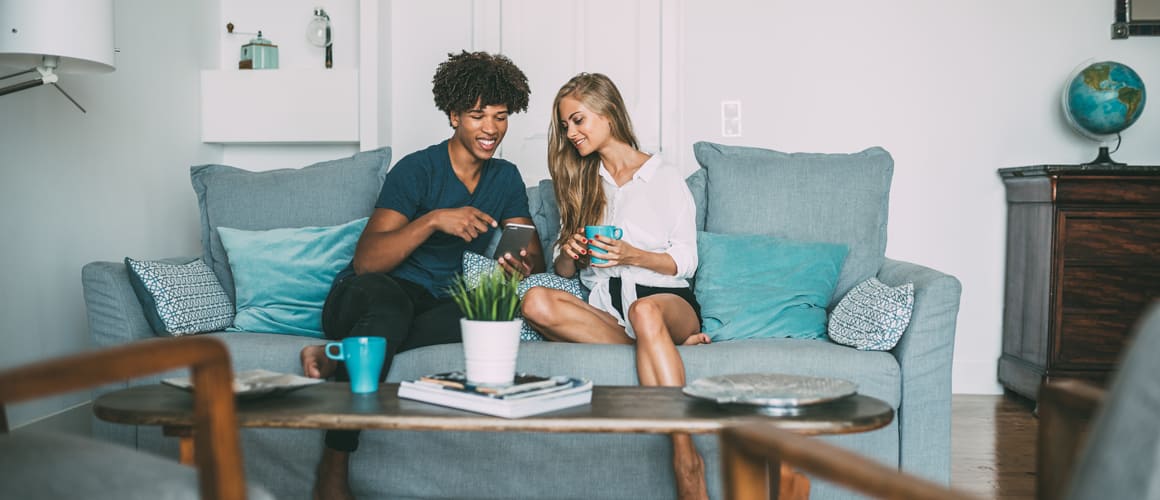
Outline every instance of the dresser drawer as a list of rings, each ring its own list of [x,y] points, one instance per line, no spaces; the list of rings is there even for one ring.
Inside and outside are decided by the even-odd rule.
[[[1130,320],[1123,315],[1103,315],[1080,311],[1072,313],[1064,313],[1061,319],[1061,326],[1051,361],[1054,368],[1068,370],[1086,370],[1105,369],[1114,365],[1128,337],[1134,318]]]
[[[1160,179],[1153,177],[1127,177],[1111,178],[1089,177],[1060,177],[1055,182],[1055,202],[1060,203],[1072,203],[1083,204],[1092,203],[1122,205],[1160,205]]]
[[[1065,265],[1059,284],[1059,322],[1054,329],[1053,363],[1061,369],[1095,369],[1109,366],[1114,363],[1133,325],[1150,302],[1160,296],[1160,267],[1125,267],[1075,266]]]
[[[1061,257],[1068,263],[1099,263],[1144,266],[1160,266],[1160,212],[1127,212],[1113,211],[1103,212],[1068,210],[1060,210]]]

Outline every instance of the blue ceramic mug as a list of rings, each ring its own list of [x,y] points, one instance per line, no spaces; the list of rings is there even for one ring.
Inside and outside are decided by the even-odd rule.
[[[339,342],[331,342],[326,344],[325,349],[326,356],[331,359],[345,362],[347,371],[350,377],[351,393],[372,393],[378,390],[380,377],[386,355],[386,339],[382,337],[348,337]]]
[[[597,236],[603,236],[609,239],[618,240],[622,238],[623,234],[623,230],[617,226],[609,225],[599,225],[595,226],[585,226],[585,237],[590,241],[588,248],[591,264],[600,264],[607,263],[607,260],[596,256],[596,254],[606,254],[603,250],[592,245],[591,242]]]

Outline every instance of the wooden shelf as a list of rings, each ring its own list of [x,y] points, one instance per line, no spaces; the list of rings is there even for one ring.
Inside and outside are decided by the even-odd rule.
[[[359,143],[359,78],[357,69],[305,69],[229,70],[203,70],[201,76],[202,141],[209,143]]]

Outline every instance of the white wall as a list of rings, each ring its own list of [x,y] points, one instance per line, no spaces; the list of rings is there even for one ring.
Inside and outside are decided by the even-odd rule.
[[[1085,58],[1117,59],[1133,66],[1147,82],[1160,82],[1160,37],[1110,41],[1111,4],[1083,0],[986,0],[956,3],[898,0],[892,2],[698,0],[664,3],[663,9],[677,9],[679,115],[666,125],[678,128],[679,158],[688,170],[695,167],[690,144],[699,140],[768,147],[788,151],[853,151],[880,144],[896,157],[887,255],[955,274],[965,286],[955,351],[954,392],[994,393],[1001,328],[1005,206],[996,168],[1044,163],[1079,163],[1094,157],[1095,146],[1068,130],[1059,110],[1059,91],[1067,74]],[[90,111],[83,116],[53,90],[43,88],[0,97],[0,277],[0,367],[84,349],[89,345],[79,282],[79,268],[88,261],[199,254],[196,201],[188,182],[188,165],[223,160],[222,148],[199,143],[198,70],[217,65],[236,49],[219,40],[221,10],[214,2],[117,0],[117,71],[108,75],[65,78],[63,83]],[[381,142],[395,148],[394,159],[451,135],[445,119],[434,107],[429,86],[436,64],[448,54],[494,38],[472,21],[498,3],[488,0],[421,2],[398,0],[381,6],[379,127]],[[231,148],[231,163],[254,169],[303,165],[317,158],[346,155],[351,147],[264,146]],[[1160,122],[1154,104],[1125,136],[1116,160],[1152,165],[1160,155]],[[720,100],[742,101],[743,137],[720,137]],[[14,424],[84,399],[79,396],[14,409]],[[533,88],[533,94],[553,94],[560,82]],[[546,117],[518,115],[512,119],[543,122]],[[296,9],[269,15],[297,19]]]
[[[80,282],[80,269],[86,262],[200,254],[197,207],[188,174],[190,165],[221,160],[218,148],[199,143],[198,77],[203,61],[201,30],[207,11],[198,2],[139,0],[115,1],[117,71],[105,75],[62,76],[61,84],[89,111],[84,115],[54,89],[42,87],[0,97],[0,321],[0,368],[87,349],[90,345]],[[10,409],[10,422],[14,425],[88,399],[87,393],[17,405]]]
[[[1087,58],[1119,60],[1136,68],[1146,83],[1160,82],[1160,37],[1110,40],[1111,3],[1085,0],[1054,0],[950,2],[829,0],[812,2],[721,0],[684,4],[684,138],[769,147],[786,151],[846,152],[880,144],[891,152],[895,159],[887,256],[923,264],[957,276],[964,284],[954,360],[954,392],[998,393],[995,377],[1001,343],[1006,215],[1004,192],[996,168],[1051,163],[1082,163],[1094,158],[1097,147],[1068,129],[1060,111],[1060,89],[1074,67]],[[1116,160],[1139,164],[1154,164],[1160,156],[1160,110],[1149,108],[1126,134]],[[744,137],[734,139],[720,138],[720,100],[742,100]]]
[[[384,143],[391,146],[393,163],[410,153],[450,137],[452,132],[447,117],[435,107],[431,84],[438,63],[446,59],[448,53],[471,49],[474,32],[472,17],[475,2],[471,0],[445,0],[438,2],[393,1],[385,14],[389,20],[389,42],[392,47],[386,67],[391,83],[390,96],[384,99],[389,102],[390,112],[386,129],[392,132],[389,141]]]

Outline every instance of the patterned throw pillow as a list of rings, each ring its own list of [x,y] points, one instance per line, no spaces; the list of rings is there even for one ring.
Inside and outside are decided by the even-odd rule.
[[[553,273],[549,272],[530,275],[521,281],[518,291],[519,297],[522,299],[528,290],[533,287],[538,286],[565,291],[583,300],[587,300],[587,296],[579,280],[564,278]],[[470,251],[465,251],[463,257],[463,270],[464,276],[469,286],[475,286],[483,275],[491,272],[498,265],[496,261]],[[521,333],[520,338],[522,342],[543,341],[543,337],[524,321],[521,326]]]
[[[828,326],[829,337],[835,342],[862,350],[890,350],[897,344],[909,324],[914,306],[914,287],[911,282],[895,287],[891,287],[872,277],[854,287],[838,304],[831,313]]]
[[[201,258],[182,264],[173,264],[155,261],[140,261],[125,257],[125,263],[129,270],[131,284],[138,299],[141,303],[148,321],[155,333],[177,336],[223,330],[232,324],[234,317],[233,305],[225,293],[216,276]]]
[[[499,265],[497,261],[476,253],[469,251],[464,251],[462,261],[463,275],[469,288],[475,288],[479,283],[482,276],[489,274]]]

